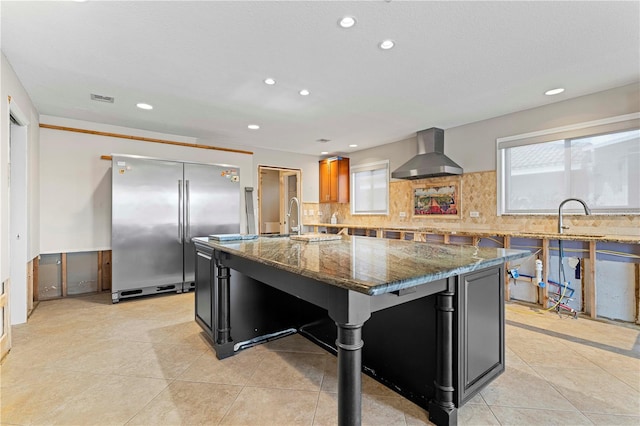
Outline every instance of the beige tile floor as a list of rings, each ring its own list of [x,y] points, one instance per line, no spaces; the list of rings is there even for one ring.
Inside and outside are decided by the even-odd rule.
[[[127,300],[112,306],[109,294],[104,294],[41,302],[27,323],[13,328],[13,349],[0,366],[0,424],[131,425],[215,424],[230,425],[336,425],[336,359],[297,334],[246,350],[234,357],[219,362],[193,320],[194,294],[190,293]],[[640,424],[640,328],[581,319],[575,320],[516,304],[507,304],[507,370],[459,411],[459,425],[563,425],[594,424],[605,425]],[[363,423],[374,425],[412,425],[429,424],[424,410],[363,375]]]

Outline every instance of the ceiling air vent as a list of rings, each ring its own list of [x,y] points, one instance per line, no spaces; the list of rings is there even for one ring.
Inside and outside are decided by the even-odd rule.
[[[91,94],[90,96],[92,100],[102,102],[110,103],[114,103],[114,97],[107,96],[95,94]]]
[[[317,139],[316,142],[322,143],[326,143],[330,141],[329,139],[323,138],[319,138],[321,139]]]

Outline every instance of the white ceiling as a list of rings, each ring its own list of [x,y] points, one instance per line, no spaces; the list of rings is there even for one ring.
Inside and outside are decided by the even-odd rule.
[[[640,81],[640,2],[534,2],[304,1],[137,1],[39,2],[1,1],[1,47],[41,114],[64,117],[200,138],[199,143],[231,147],[259,147],[317,155],[322,151],[346,153],[404,139],[427,127],[448,128]],[[355,16],[357,25],[347,31],[336,24],[345,15]],[[90,101],[90,93],[116,97],[114,105]],[[395,49],[383,51],[376,45],[386,37],[396,41]],[[567,88],[563,94],[551,97],[542,95],[545,90],[559,86]],[[135,108],[137,101],[154,105],[152,112]],[[278,80],[274,87],[262,83],[266,76]],[[304,87],[312,92],[305,98],[297,93]],[[261,130],[247,130],[247,124],[260,124]],[[317,142],[321,137],[332,140],[326,143]]]

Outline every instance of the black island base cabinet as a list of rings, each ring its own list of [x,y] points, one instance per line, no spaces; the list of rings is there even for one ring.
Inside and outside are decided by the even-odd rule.
[[[196,253],[195,305],[195,319],[213,344],[218,358],[222,359],[233,355],[238,351],[266,341],[294,333],[303,325],[326,315],[326,311],[258,281],[240,272],[232,270],[228,278],[218,276],[213,252],[205,248],[197,248]]]
[[[361,371],[429,411],[430,420],[439,425],[457,425],[457,410],[502,372],[505,367],[504,334],[504,262],[404,289],[376,295],[368,295],[327,284],[303,275],[242,256],[235,250],[223,251],[223,245],[196,238],[196,320],[210,340],[219,360],[231,356],[241,349],[284,333],[297,332],[338,356],[338,420],[341,425],[361,424]]]

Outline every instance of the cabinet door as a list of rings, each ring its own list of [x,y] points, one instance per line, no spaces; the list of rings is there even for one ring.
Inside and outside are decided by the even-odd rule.
[[[488,383],[504,371],[505,366],[504,361],[504,297],[503,293],[504,285],[503,268],[500,266],[462,275],[458,283],[457,304],[458,336],[457,340],[458,354],[458,403],[462,404],[471,398]]]
[[[320,192],[319,203],[349,203],[350,189],[349,181],[350,177],[349,162],[349,158],[333,158],[319,161],[319,186]]]
[[[329,202],[338,202],[338,182],[339,160],[329,161],[329,173],[330,191]]]
[[[340,203],[348,203],[350,198],[350,177],[349,158],[343,158],[335,162],[337,167],[337,195],[336,200]]]
[[[195,270],[195,311],[196,321],[211,338],[213,338],[213,262],[209,254],[197,251]]]
[[[320,193],[319,201],[322,203],[330,202],[330,172],[329,170],[330,164],[329,160],[323,160],[319,162],[319,195]]]

